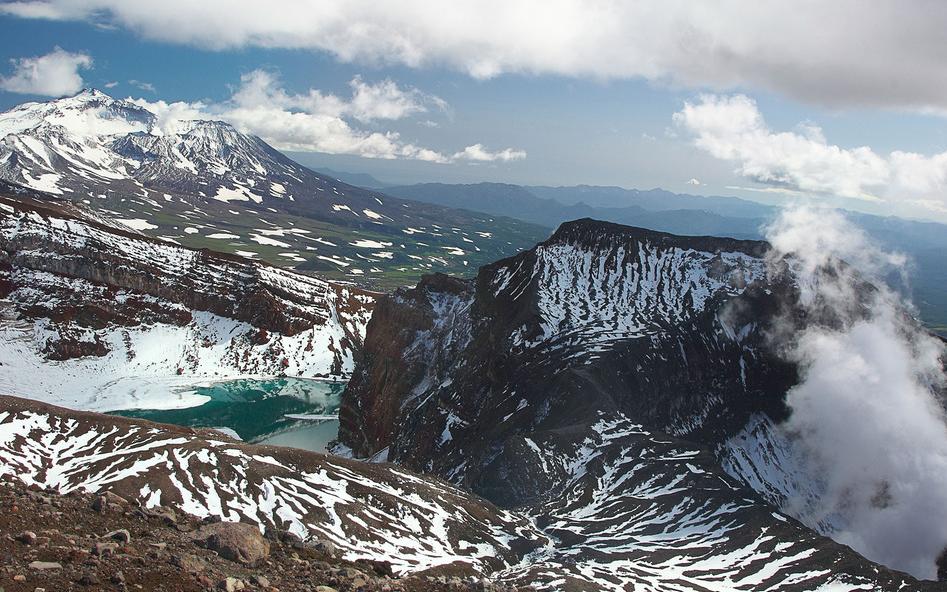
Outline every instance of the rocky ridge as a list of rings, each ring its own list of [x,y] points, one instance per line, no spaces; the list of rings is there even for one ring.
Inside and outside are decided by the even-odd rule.
[[[55,204],[29,193],[0,194],[0,311],[6,336],[0,382],[7,391],[48,399],[57,380],[71,381],[78,392],[72,404],[78,406],[110,380],[128,380],[136,375],[156,378],[273,375],[341,378],[351,372],[353,355],[359,346],[376,295],[351,285],[335,283],[228,254],[190,249],[105,223],[68,204]],[[16,373],[30,367],[44,370],[35,374],[36,384]],[[76,373],[90,365],[83,383]]]
[[[529,571],[537,586],[554,590],[566,582],[577,589],[726,590],[902,589],[939,589],[873,563],[801,524],[780,509],[748,470],[734,470],[738,435],[763,418],[776,423],[786,415],[783,395],[797,380],[796,368],[771,347],[772,321],[808,322],[794,311],[797,291],[788,261],[770,256],[766,243],[709,237],[684,237],[589,220],[565,223],[550,239],[531,250],[482,268],[474,281],[429,275],[416,288],[400,290],[379,300],[355,371],[342,400],[340,439],[355,456],[392,461],[443,478],[532,517],[543,534],[558,543],[534,555]]]
[[[621,413],[654,428],[699,442],[711,443],[740,429],[752,413],[763,411],[778,419],[783,412],[781,394],[796,381],[795,369],[766,348],[763,327],[753,319],[765,319],[783,308],[792,288],[785,276],[769,277],[765,243],[708,237],[683,237],[584,219],[563,225],[550,239],[527,252],[482,268],[476,280],[465,281],[439,276],[426,277],[415,289],[404,289],[378,301],[358,368],[343,398],[341,440],[359,456],[370,456],[384,450],[388,459],[445,476],[490,497],[490,474],[498,478],[497,495],[506,488],[504,474],[523,474],[504,450],[506,438],[513,447],[527,433],[568,430],[579,437],[605,413]],[[547,486],[538,482],[503,502],[533,501]]]
[[[429,570],[478,577],[515,565],[531,551],[547,542],[524,517],[499,509],[438,479],[416,475],[396,466],[365,463],[291,448],[243,444],[211,429],[198,430],[98,414],[74,411],[14,397],[0,397],[0,478],[64,494],[91,493],[103,496],[116,495],[146,513],[163,513],[162,507],[208,521],[244,522],[259,531],[286,531],[301,541],[318,541],[335,549],[339,557],[349,560],[385,561],[393,573],[401,575]],[[233,552],[253,564],[253,552]]]

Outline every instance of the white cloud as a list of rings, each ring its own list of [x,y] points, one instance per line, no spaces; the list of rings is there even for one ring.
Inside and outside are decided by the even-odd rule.
[[[92,68],[93,59],[89,56],[81,53],[72,53],[57,47],[46,55],[11,60],[14,72],[8,76],[0,76],[0,89],[10,92],[58,97],[75,93],[82,89],[84,83],[79,70]]]
[[[453,155],[453,160],[464,160],[476,162],[511,161],[526,159],[526,152],[522,150],[516,150],[508,148],[500,151],[491,151],[487,149],[481,144],[478,143],[467,147],[463,150],[458,152]]]
[[[178,122],[199,119],[206,119],[214,117],[208,112],[206,104],[199,102],[190,103],[186,102],[175,102],[169,103],[162,100],[150,101],[143,99],[137,99],[129,97],[127,100],[140,106],[155,114],[157,121],[158,131],[165,133],[173,133],[177,130]]]
[[[451,3],[450,10],[431,10],[430,3],[421,0],[381,3],[370,0],[324,0],[319,2],[235,0],[166,0],[160,3],[133,0],[22,0],[0,4],[0,12],[30,18],[81,20],[128,28],[152,39],[218,49],[252,46],[326,51],[345,61],[450,67],[481,78],[516,72],[600,78],[637,78],[692,87],[720,89],[746,87],[779,92],[800,99],[835,106],[885,106],[903,108],[947,108],[947,82],[942,60],[947,51],[947,3],[889,0],[786,3],[733,0],[700,3],[672,0],[658,3],[569,0],[459,0]]]
[[[788,260],[794,271],[805,316],[785,319],[785,330],[773,332],[788,339],[775,344],[800,366],[800,382],[786,394],[791,414],[782,427],[802,459],[808,482],[824,488],[817,496],[789,500],[785,507],[811,526],[832,523],[829,535],[875,561],[929,580],[936,576],[935,560],[947,545],[947,423],[937,393],[947,388],[947,381],[941,359],[945,352],[943,343],[917,326],[910,316],[910,308],[880,279],[893,272],[904,273],[905,257],[880,251],[873,242],[834,211],[803,208],[787,210],[766,232],[777,253],[793,256]],[[864,281],[872,282],[876,289],[866,289]],[[800,318],[809,319],[799,327]]]
[[[354,126],[348,119],[359,121],[396,120],[427,111],[430,105],[440,109],[447,108],[442,100],[412,88],[404,89],[388,79],[373,85],[356,76],[351,82],[352,98],[342,98],[313,88],[302,94],[290,94],[281,85],[276,75],[265,70],[256,70],[241,76],[241,82],[228,101],[217,104],[132,100],[157,115],[160,128],[166,132],[175,130],[179,121],[193,119],[219,119],[229,122],[241,131],[259,136],[279,150],[339,154],[352,154],[370,158],[393,159],[399,158],[446,164],[456,160],[507,161],[525,158],[525,152],[509,149],[491,152],[476,144],[452,156],[402,140],[400,133],[362,130]]]
[[[874,201],[898,201],[928,213],[943,213],[947,202],[947,152],[928,156],[916,153],[896,151],[886,155],[878,154],[868,146],[844,148],[828,142],[820,128],[810,123],[801,124],[795,132],[777,132],[769,129],[755,102],[744,95],[723,96],[702,95],[697,102],[686,102],[682,110],[672,116],[678,127],[693,135],[695,145],[718,159],[736,163],[738,174],[778,190],[790,193],[818,193]]]
[[[349,105],[349,112],[357,119],[361,121],[368,121],[382,119],[400,119],[407,116],[428,111],[428,105],[432,105],[441,110],[446,110],[448,104],[437,96],[425,94],[414,88],[405,90],[399,87],[392,81],[388,79],[374,85],[366,83],[359,77],[355,77],[350,84],[353,90],[353,95]]]
[[[267,70],[255,70],[242,76],[240,86],[232,98],[235,103],[247,107],[271,105],[333,117],[347,116],[363,122],[379,120],[397,120],[434,109],[447,110],[447,104],[443,99],[423,92],[415,88],[402,88],[389,78],[375,84],[366,82],[358,75],[348,83],[353,92],[348,100],[332,94],[324,94],[316,89],[311,89],[305,94],[290,94],[281,88],[277,76]]]
[[[128,84],[134,87],[147,92],[153,93],[157,92],[155,86],[151,83],[133,79],[128,81]]]
[[[691,178],[685,183],[688,185],[695,186],[699,186],[703,184],[699,181],[699,180],[695,178]]]

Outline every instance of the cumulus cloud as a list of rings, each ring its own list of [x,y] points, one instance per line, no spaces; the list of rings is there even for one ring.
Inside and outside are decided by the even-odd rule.
[[[836,212],[796,207],[783,213],[766,231],[777,253],[790,255],[808,324],[800,329],[792,321],[787,355],[801,366],[801,382],[786,394],[791,415],[782,428],[790,435],[811,481],[824,487],[818,500],[789,500],[789,506],[809,508],[800,518],[812,526],[830,524],[830,535],[873,560],[930,580],[936,576],[935,560],[947,545],[947,424],[941,398],[947,385],[942,362],[945,345],[919,328],[909,315],[910,308],[880,280],[888,272],[904,268],[904,256],[883,252]],[[871,282],[876,289],[866,288],[865,281]]]
[[[430,105],[440,110],[447,110],[447,104],[444,100],[436,96],[424,93],[414,88],[405,90],[389,79],[376,84],[365,83],[360,77],[356,77],[349,83],[353,90],[353,95],[348,104],[351,115],[361,121],[369,121],[381,119],[400,119],[413,114],[427,112]]]
[[[570,0],[463,0],[452,2],[450,11],[431,11],[430,3],[419,0],[385,3],[362,0],[289,1],[262,3],[251,0],[167,0],[158,4],[141,0],[20,0],[0,4],[0,13],[32,18],[87,21],[130,29],[152,39],[218,49],[252,46],[326,51],[345,61],[404,64],[411,66],[444,65],[482,78],[515,72],[606,78],[642,78],[663,83],[720,89],[746,87],[780,92],[799,99],[835,106],[882,106],[902,108],[947,108],[947,78],[942,63],[947,50],[947,4],[935,2],[901,2],[897,0],[783,3],[733,0],[705,3],[670,0],[661,3]]]
[[[522,150],[516,150],[508,148],[500,151],[491,151],[487,149],[481,144],[478,143],[467,147],[463,150],[458,152],[453,155],[453,160],[464,160],[476,162],[509,161],[521,160],[526,158],[526,152]]]
[[[397,120],[434,109],[446,109],[446,102],[413,88],[406,89],[387,79],[375,84],[369,83],[358,76],[351,81],[352,96],[347,98],[313,89],[303,93],[288,93],[274,73],[257,69],[244,75],[229,100],[217,104],[132,100],[158,115],[158,127],[166,133],[173,132],[181,121],[196,119],[219,119],[229,122],[241,131],[259,136],[279,150],[357,155],[369,158],[394,159],[399,158],[438,163],[449,163],[458,160],[514,160],[525,157],[525,152],[511,149],[491,152],[478,143],[452,155],[404,141],[397,132],[370,131],[358,128],[351,122],[370,122],[380,120]]]
[[[676,125],[693,136],[695,145],[716,158],[735,163],[737,173],[754,181],[789,192],[812,192],[873,201],[898,200],[930,213],[947,213],[947,152],[930,156],[911,152],[896,151],[883,155],[866,146],[845,148],[829,143],[819,127],[811,123],[800,124],[795,131],[778,132],[769,129],[754,100],[744,95],[723,96],[704,94],[695,102],[686,102],[682,110],[673,115]]]
[[[92,68],[93,61],[90,56],[80,53],[72,53],[57,47],[49,53],[41,56],[12,59],[13,71],[9,76],[0,76],[0,89],[10,92],[58,97],[75,93],[82,89],[84,83],[79,70]]]
[[[128,98],[127,100],[148,110],[156,116],[157,122],[157,132],[164,133],[175,133],[179,128],[179,123],[183,121],[213,118],[206,105],[201,102],[173,102],[169,103],[162,100],[153,101],[137,98]]]
[[[133,79],[128,81],[128,84],[134,87],[147,92],[153,93],[157,92],[156,87],[151,83]]]
[[[373,84],[366,82],[358,75],[349,82],[353,93],[349,99],[330,94],[325,94],[314,88],[303,94],[291,94],[282,89],[276,74],[263,70],[256,70],[241,76],[241,84],[232,97],[233,102],[244,107],[255,107],[266,105],[306,112],[312,114],[331,117],[351,117],[364,123],[379,120],[397,120],[434,109],[446,111],[447,103],[437,96],[427,94],[415,88],[402,88],[389,78]]]

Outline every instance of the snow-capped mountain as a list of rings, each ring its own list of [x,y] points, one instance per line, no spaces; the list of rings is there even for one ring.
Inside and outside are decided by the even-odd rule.
[[[797,368],[774,352],[768,341],[769,322],[792,308],[798,295],[787,261],[770,257],[767,243],[708,237],[684,237],[589,220],[564,224],[550,239],[531,250],[482,268],[474,281],[429,275],[416,288],[400,290],[378,300],[360,360],[342,400],[340,439],[357,456],[391,461],[446,478],[503,506],[522,508],[556,544],[535,557],[534,580],[551,590],[562,584],[562,569],[578,589],[717,590],[923,589],[917,582],[873,564],[796,520],[798,508],[782,507],[779,496],[788,487],[807,487],[817,496],[819,483],[791,483],[793,451],[768,436],[764,428],[786,418],[785,392],[798,381]]]
[[[240,257],[182,247],[91,218],[67,202],[54,204],[23,191],[0,193],[0,299],[0,391],[87,409],[120,409],[143,404],[153,395],[163,407],[170,385],[193,383],[194,379],[278,375],[343,378],[352,371],[354,353],[360,346],[375,296],[350,285],[340,285]]]
[[[225,122],[205,120],[162,122],[155,114],[130,101],[116,99],[92,89],[74,96],[44,103],[27,103],[0,114],[0,179],[78,203],[124,221],[135,229],[194,247],[206,247],[261,258],[277,264],[380,283],[390,275],[410,275],[432,270],[461,271],[527,247],[541,238],[542,230],[526,223],[398,199],[348,185],[299,165],[255,136],[244,134]]]
[[[6,180],[57,195],[80,193],[109,196],[115,192],[152,194],[159,188],[170,189],[193,198],[203,197],[220,201],[252,201],[259,204],[265,199],[293,199],[296,192],[310,193],[320,187],[325,191],[330,181],[299,166],[255,137],[242,134],[223,121],[195,120],[172,123],[170,129],[162,129],[153,113],[129,101],[116,99],[90,88],[74,96],[46,103],[27,103],[0,115],[0,176]]]
[[[751,456],[763,438],[758,425],[783,413],[779,389],[795,380],[792,368],[767,352],[759,323],[792,292],[769,267],[764,243],[707,238],[685,238],[589,221],[568,224],[537,248],[483,268],[475,281],[430,275],[416,288],[383,297],[235,256],[185,248],[96,218],[81,207],[11,186],[0,199],[0,390],[90,411],[188,403],[167,400],[168,386],[247,375],[353,376],[343,400],[341,438],[355,456],[394,461],[431,476],[420,476],[396,467],[286,449],[238,444],[218,434],[68,410],[21,399],[0,398],[0,476],[61,490],[113,491],[147,506],[162,504],[196,515],[278,526],[332,541],[349,558],[381,559],[404,573],[456,561],[501,581],[545,589],[737,590],[938,589],[874,564],[802,524],[777,503],[787,465],[774,454]]]

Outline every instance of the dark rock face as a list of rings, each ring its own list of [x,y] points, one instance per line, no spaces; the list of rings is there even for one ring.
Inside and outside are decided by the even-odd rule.
[[[662,431],[712,445],[741,428],[752,413],[763,412],[777,418],[783,415],[782,393],[796,381],[795,370],[767,349],[760,319],[773,318],[793,292],[790,283],[768,274],[765,243],[705,237],[682,237],[585,220],[563,225],[552,238],[535,249],[483,268],[470,283],[438,276],[427,277],[415,288],[381,299],[368,329],[363,358],[344,396],[340,437],[357,455],[370,456],[388,447],[388,458],[419,470],[430,471],[467,486],[498,503],[514,505],[539,501],[561,477],[537,473],[523,455],[524,435],[541,434],[566,444],[582,440],[599,417],[619,413]]]
[[[60,334],[59,339],[46,341],[44,352],[48,359],[54,361],[62,361],[81,357],[90,356],[102,357],[109,352],[107,345],[100,340],[97,336],[93,336],[91,340],[86,340],[79,337]]]
[[[754,422],[775,422],[785,417],[784,392],[797,382],[797,369],[778,354],[771,336],[802,322],[790,261],[771,256],[765,243],[702,237],[683,237],[586,220],[566,224],[535,249],[482,268],[475,280],[464,282],[436,275],[380,300],[369,326],[362,354],[342,401],[340,440],[359,456],[394,461],[465,486],[496,503],[528,515],[554,545],[533,553],[521,576],[543,589],[749,590],[798,591],[821,589],[934,589],[872,563],[787,516],[723,468],[726,444]]]
[[[435,338],[418,339],[419,335],[437,331],[436,323],[445,323],[430,304],[428,296],[443,297],[447,303],[458,304],[460,309],[448,314],[450,319],[458,319],[464,312],[462,303],[468,301],[471,295],[469,282],[439,274],[425,277],[415,290],[402,290],[391,296],[379,299],[367,332],[373,336],[371,349],[363,351],[364,366],[351,377],[340,414],[342,441],[362,457],[370,455],[390,445],[402,424],[402,397],[423,380],[429,366],[448,368],[454,349],[449,347],[451,343]],[[422,364],[405,364],[405,353],[413,359],[423,360]],[[374,372],[365,370],[369,367],[378,369]],[[355,393],[362,393],[361,397],[351,396]],[[439,349],[444,344],[448,349]]]

